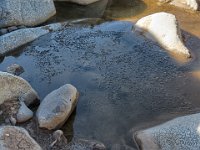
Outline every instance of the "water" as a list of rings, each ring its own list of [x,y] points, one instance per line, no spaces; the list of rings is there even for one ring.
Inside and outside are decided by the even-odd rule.
[[[186,64],[180,64],[164,50],[142,37],[131,32],[133,23],[129,22],[114,21],[106,22],[96,25],[71,26],[62,31],[55,32],[44,36],[24,47],[11,56],[4,58],[0,65],[0,70],[5,71],[10,64],[16,63],[24,67],[25,72],[20,76],[27,80],[38,92],[42,100],[49,92],[64,84],[70,83],[76,86],[80,93],[79,101],[76,109],[64,127],[65,134],[68,138],[79,137],[90,139],[95,139],[103,142],[110,148],[117,143],[129,145],[134,147],[132,136],[132,131],[137,130],[155,125],[181,115],[199,112],[200,104],[199,99],[200,95],[199,72],[199,41],[200,34],[194,30],[200,24],[197,20],[193,28],[188,28],[189,20],[197,19],[199,15],[184,11],[181,12],[167,9],[169,11],[174,11],[181,18],[182,26],[185,31],[184,34],[187,38],[186,43],[189,48],[193,51],[195,57]],[[127,10],[124,17],[111,17],[120,15],[120,10],[124,11],[125,6],[120,7],[120,1],[116,1],[117,3],[106,5],[102,18],[111,18],[117,20],[131,20],[135,21],[140,16],[156,11],[161,8],[144,1],[134,1],[139,5],[136,5],[137,11],[132,7],[126,6],[134,11]],[[79,11],[72,15],[71,19],[80,19],[88,16],[80,17]],[[86,10],[81,6],[66,4],[65,7],[69,7]],[[56,16],[60,20],[70,18],[67,14],[62,16]],[[183,16],[193,16],[193,18],[186,18]],[[87,7],[93,7],[99,3]],[[149,6],[155,8],[152,11]]]

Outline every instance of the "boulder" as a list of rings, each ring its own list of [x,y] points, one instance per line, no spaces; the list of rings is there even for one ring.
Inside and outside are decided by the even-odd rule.
[[[49,130],[57,128],[63,125],[73,111],[76,105],[78,98],[78,93],[77,89],[73,86],[69,84],[67,84],[63,86],[47,95],[42,102],[39,107],[37,111],[37,118],[39,125],[39,127],[49,129]]]
[[[134,135],[136,143],[137,143],[139,148],[143,150],[199,150],[200,148],[200,113],[196,114],[195,114],[176,118],[161,125],[160,125],[144,130],[138,132]]]
[[[174,53],[181,54],[187,57],[191,57],[189,50],[187,49],[183,43],[181,32],[176,18],[173,14],[163,12],[159,12],[145,17],[139,20],[135,25],[135,31],[140,33],[144,35],[147,38],[153,41],[157,42],[164,48]]]
[[[190,9],[196,11],[199,9],[199,0],[159,0],[159,2],[164,3],[168,3],[175,6],[187,9]]]
[[[76,3],[82,5],[88,5],[98,1],[100,0],[53,0],[56,1],[63,1]]]
[[[36,39],[52,31],[55,31],[61,29],[62,26],[61,23],[54,23],[56,24],[52,24],[40,27],[34,28],[30,28],[20,29],[1,36],[0,37],[0,55],[5,55],[5,54],[13,52],[15,49]]]
[[[0,3],[0,28],[5,27],[22,25],[29,26],[34,26],[43,23],[55,14],[56,12],[53,0],[13,0],[1,0]]]
[[[25,129],[19,127],[9,126],[1,126],[0,129],[0,149],[3,150],[20,150],[24,149],[29,150],[42,150],[42,149],[36,142],[29,134]]]
[[[28,105],[35,103],[39,98],[37,92],[33,89],[29,83],[22,78],[5,72],[0,72],[0,105],[4,103],[5,101],[14,100],[18,100],[23,101],[26,105],[30,106]]]
[[[22,123],[20,122],[24,122],[32,118],[33,116],[33,112],[23,103],[25,102],[20,102],[20,107],[16,115],[17,122]]]

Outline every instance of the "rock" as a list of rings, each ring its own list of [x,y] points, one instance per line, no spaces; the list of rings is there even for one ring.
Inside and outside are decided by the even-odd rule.
[[[65,149],[68,150],[106,150],[106,148],[104,144],[100,142],[96,141],[81,139],[75,139],[77,138],[73,139],[67,146],[69,146]]]
[[[38,101],[36,100],[39,99],[37,92],[33,89],[29,83],[20,77],[4,72],[0,72],[0,105],[2,104],[6,101],[15,100],[19,100],[24,101],[26,105],[29,105],[34,103]]]
[[[31,26],[39,25],[39,24],[43,23],[55,14],[56,12],[53,0],[42,0],[44,1],[38,0],[14,0],[16,1],[10,0],[1,0],[0,3],[0,28],[5,27],[16,26],[20,25]]]
[[[23,67],[17,64],[12,64],[11,66],[7,67],[7,72],[12,74],[15,75],[19,75],[23,73],[24,71]]]
[[[159,43],[161,46],[170,51],[174,53],[181,54],[187,57],[191,57],[189,50],[184,46],[182,38],[180,29],[177,21],[175,16],[172,14],[167,13],[163,12],[159,12],[161,13],[156,13],[145,17],[141,19],[138,21],[137,22],[135,26],[135,31],[141,33],[147,38]]]
[[[135,140],[140,148],[143,150],[170,150],[174,149],[179,150],[196,150],[200,149],[200,113],[196,114],[195,114],[176,118],[161,125],[141,131],[137,132],[135,135]]]
[[[1,126],[0,129],[0,149],[3,150],[20,150],[24,149],[29,150],[42,150],[42,149],[36,142],[32,137],[30,137],[29,133],[24,129],[19,127],[9,126]]]
[[[61,139],[64,134],[62,130],[56,130],[55,132],[54,130],[53,137],[54,141],[51,143],[50,147],[53,147],[56,143],[61,141]]]
[[[190,9],[196,11],[199,9],[199,0],[159,0],[159,2],[164,3],[168,3],[175,6],[187,9]]]
[[[21,123],[24,122],[25,122],[33,117],[33,112],[23,103],[25,102],[20,102],[20,106],[21,105],[16,115],[17,122]]]
[[[76,3],[82,5],[88,5],[98,1],[100,0],[53,0],[56,1],[63,1]]]
[[[57,128],[64,124],[67,119],[68,119],[70,115],[73,111],[76,105],[78,98],[78,93],[77,89],[73,86],[69,84],[67,84],[63,86],[47,95],[42,102],[39,107],[37,111],[37,117],[39,125],[39,127],[49,129],[49,130]]]
[[[61,29],[62,25],[61,23],[54,23],[56,24],[52,24],[41,27],[33,28],[20,29],[4,35],[0,36],[0,55],[4,55],[13,51],[17,48],[34,40],[40,37],[41,36],[46,34],[52,31],[55,31]]]
[[[13,124],[15,126],[17,122],[15,118],[12,116],[9,118],[9,120],[12,126]]]
[[[14,31],[18,29],[16,26],[11,26],[13,27],[8,27],[8,31],[10,32]]]
[[[0,35],[4,35],[4,34],[8,33],[8,30],[6,29],[0,29]]]

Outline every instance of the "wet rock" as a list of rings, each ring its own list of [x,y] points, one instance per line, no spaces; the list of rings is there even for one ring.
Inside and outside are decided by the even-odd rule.
[[[20,107],[16,115],[17,122],[19,122],[20,123],[25,122],[33,117],[33,112],[23,103],[25,102],[20,102]]]
[[[159,0],[159,2],[164,3],[168,3],[175,6],[187,9],[189,9],[197,11],[199,8],[199,0]]]
[[[12,64],[11,66],[7,67],[7,72],[12,74],[15,75],[19,75],[23,73],[24,71],[23,67],[17,64]]]
[[[136,31],[142,34],[147,38],[159,43],[161,46],[170,51],[177,54],[181,54],[187,57],[189,57],[191,56],[189,50],[184,46],[180,29],[177,21],[175,16],[172,14],[167,13],[163,12],[159,12],[161,13],[156,13],[145,17],[141,19],[136,23],[135,27],[135,31]]]
[[[18,100],[25,102],[25,104],[29,105],[34,103],[38,101],[36,100],[39,99],[37,93],[31,86],[29,83],[20,77],[4,72],[0,72],[0,105],[4,103],[6,101],[14,100],[16,101],[20,101]]]
[[[4,55],[11,52],[17,48],[34,40],[41,36],[46,34],[52,31],[54,31],[59,30],[62,26],[62,24],[60,23],[54,23],[56,24],[52,24],[40,27],[34,28],[29,28],[17,30],[7,34],[0,36],[0,55]]]
[[[19,127],[9,126],[1,126],[0,129],[0,149],[5,150],[20,150],[24,149],[29,150],[42,150],[41,148],[32,137],[30,137],[29,133],[24,129]]]
[[[37,117],[39,125],[39,127],[49,129],[49,130],[57,128],[64,124],[67,119],[68,119],[70,115],[73,111],[76,105],[78,98],[78,93],[77,89],[73,86],[69,84],[67,84],[63,86],[47,95],[42,102],[37,111]]]
[[[68,150],[106,150],[106,148],[104,144],[100,142],[96,141],[81,139],[75,139],[66,146],[69,146],[65,149]]]
[[[6,29],[0,29],[0,35],[4,35],[4,34],[8,33],[8,30]]]
[[[98,1],[100,0],[53,0],[56,1],[63,1],[76,3],[82,5],[88,5]]]
[[[199,114],[195,114],[176,118],[161,125],[141,131],[137,132],[135,135],[135,140],[140,148],[143,150],[169,150],[173,149],[182,150],[196,150],[200,149],[200,114],[198,113]]]
[[[0,28],[5,27],[21,25],[30,26],[34,26],[40,24],[44,22],[54,15],[56,12],[53,0],[43,0],[45,1],[37,0],[14,0],[16,1],[10,0],[1,0],[0,3]]]

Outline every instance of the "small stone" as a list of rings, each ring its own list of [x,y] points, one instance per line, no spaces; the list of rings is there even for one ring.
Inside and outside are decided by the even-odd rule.
[[[53,134],[53,138],[58,141],[62,140],[61,139],[62,134],[63,136],[63,131],[61,130],[56,130]]]
[[[56,143],[60,141],[62,136],[63,136],[63,131],[61,130],[56,130],[53,134],[54,141],[51,143],[50,147],[53,147]]]
[[[11,26],[13,27],[8,27],[8,31],[10,32],[14,31],[18,29],[16,26]]]
[[[23,73],[24,72],[24,68],[21,66],[17,64],[13,64],[7,68],[7,72],[12,74],[15,75],[19,75]]]
[[[15,118],[12,116],[9,118],[9,120],[12,125],[16,125],[16,121],[17,122]]]
[[[26,121],[32,118],[33,116],[33,112],[26,106],[24,102],[21,101],[20,104],[21,105],[17,113],[17,122],[20,122],[21,123]]]

